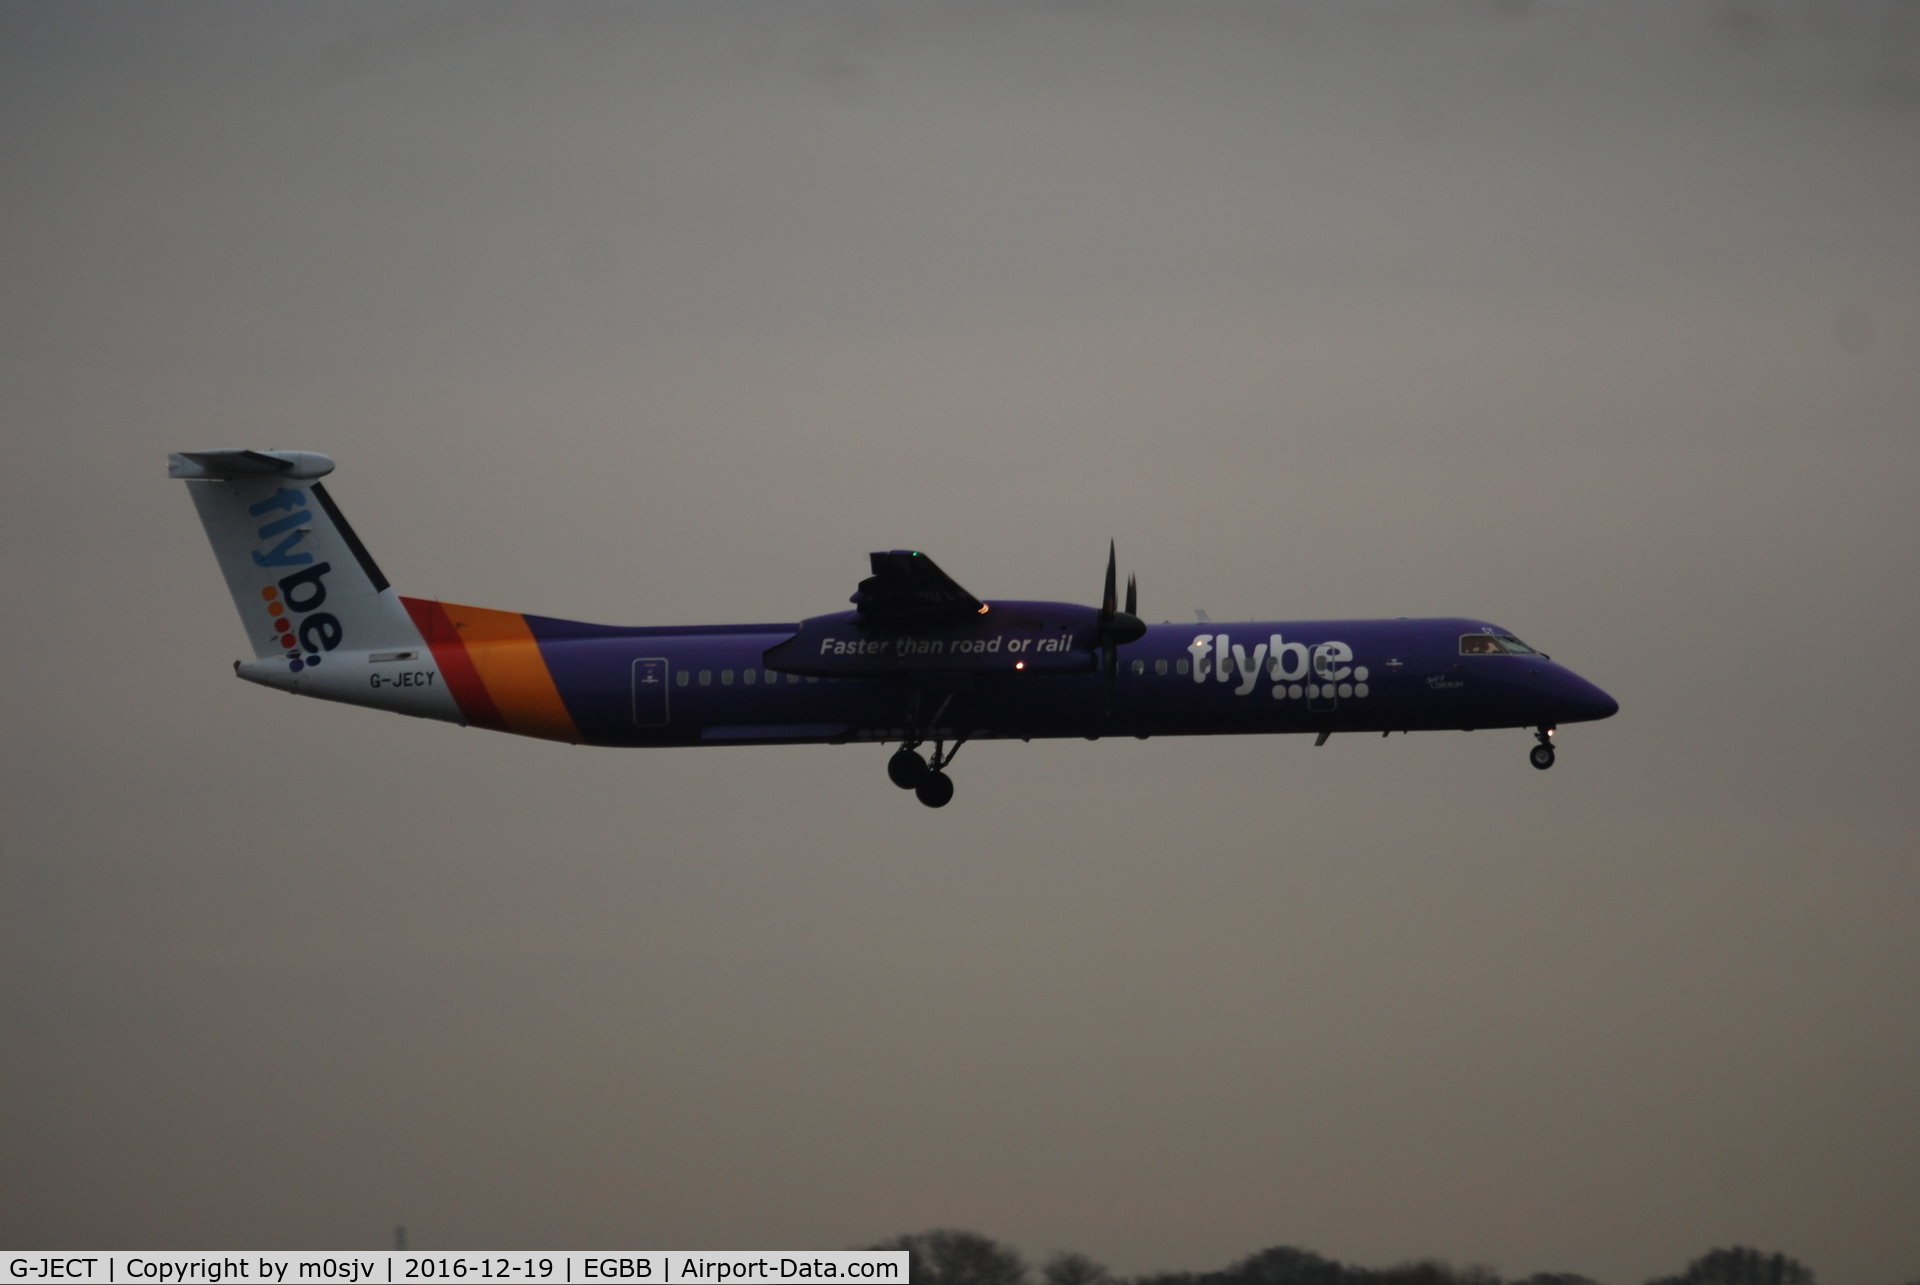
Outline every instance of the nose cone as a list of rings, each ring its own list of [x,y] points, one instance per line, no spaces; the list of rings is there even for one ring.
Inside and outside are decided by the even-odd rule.
[[[1611,717],[1619,711],[1618,702],[1602,689],[1573,673],[1563,669],[1551,687],[1551,704],[1555,709],[1554,719],[1559,722],[1595,721]]]

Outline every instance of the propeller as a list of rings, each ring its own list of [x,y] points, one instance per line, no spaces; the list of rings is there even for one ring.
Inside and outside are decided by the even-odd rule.
[[[1106,700],[1106,713],[1111,718],[1118,665],[1118,648],[1143,636],[1147,627],[1137,616],[1137,582],[1131,573],[1128,579],[1125,611],[1117,610],[1117,553],[1114,542],[1110,539],[1109,562],[1106,571],[1103,597],[1096,630],[1096,645],[1101,648]]]

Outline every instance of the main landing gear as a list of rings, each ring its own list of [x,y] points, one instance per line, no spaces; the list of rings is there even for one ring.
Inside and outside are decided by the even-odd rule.
[[[887,767],[889,779],[899,788],[913,790],[920,802],[930,808],[944,807],[952,798],[955,786],[944,770],[957,754],[962,742],[956,742],[951,751],[946,750],[943,742],[937,742],[931,762],[921,756],[913,746],[903,746],[890,757]]]
[[[913,791],[922,804],[931,808],[944,807],[953,797],[955,786],[944,770],[952,761],[965,741],[964,735],[956,740],[951,750],[947,749],[943,739],[936,738],[931,762],[916,752],[923,742],[917,734],[917,726],[923,726],[930,730],[937,726],[958,692],[948,693],[932,717],[923,724],[917,722],[921,694],[914,692],[908,702],[906,740],[890,758],[887,767],[889,779],[899,788]]]
[[[1555,729],[1551,727],[1541,727],[1536,732],[1537,745],[1529,751],[1529,760],[1534,769],[1547,770],[1554,766],[1556,756],[1552,740]]]

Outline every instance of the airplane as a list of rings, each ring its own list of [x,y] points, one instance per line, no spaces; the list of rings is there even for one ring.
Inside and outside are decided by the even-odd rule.
[[[253,658],[233,662],[238,677],[285,692],[550,740],[600,746],[892,743],[888,779],[932,809],[946,806],[955,791],[948,768],[971,740],[1311,732],[1318,747],[1336,733],[1533,728],[1532,767],[1553,767],[1557,726],[1612,717],[1619,707],[1610,695],[1493,623],[1463,618],[1232,622],[1150,626],[1139,617],[1134,577],[1118,602],[1116,548],[1111,541],[1101,606],[976,598],[917,550],[874,552],[849,609],[787,623],[633,627],[595,624],[397,595],[321,481],[335,463],[318,452],[226,448],[170,454],[168,476],[185,480],[253,647]]]

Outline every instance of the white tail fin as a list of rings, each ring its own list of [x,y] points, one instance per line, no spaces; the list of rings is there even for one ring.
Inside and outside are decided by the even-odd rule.
[[[309,452],[214,450],[170,455],[169,475],[186,481],[254,650],[257,663],[281,661],[292,675],[321,664],[329,653],[341,647],[355,652],[422,647],[422,641],[405,608],[318,479],[334,469],[329,457]]]

